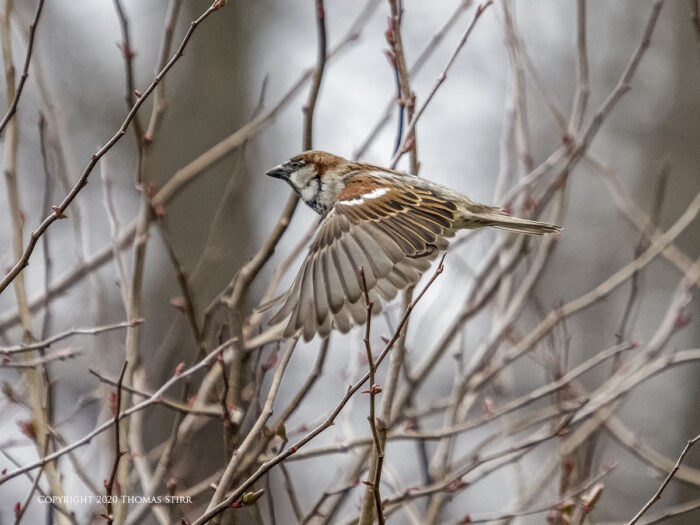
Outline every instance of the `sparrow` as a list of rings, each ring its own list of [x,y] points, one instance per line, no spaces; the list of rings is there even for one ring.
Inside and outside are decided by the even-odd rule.
[[[416,284],[438,254],[448,248],[448,240],[457,230],[492,227],[519,233],[540,235],[557,232],[562,228],[552,224],[510,216],[500,208],[479,204],[461,193],[423,178],[368,164],[354,162],[324,151],[306,151],[267,172],[268,176],[284,180],[309,207],[322,216],[319,229],[297,275],[288,291],[281,298],[282,306],[269,323],[276,324],[286,321],[284,338],[301,334],[306,342],[318,334],[325,338],[333,328],[343,333],[366,321],[366,307],[359,267],[363,269],[370,299],[380,310],[381,300],[390,301],[400,291]]]

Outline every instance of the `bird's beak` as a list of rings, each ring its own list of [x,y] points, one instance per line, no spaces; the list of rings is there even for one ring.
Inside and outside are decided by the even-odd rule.
[[[288,180],[290,175],[290,168],[284,164],[282,164],[266,172],[266,175],[276,178],[284,180]]]

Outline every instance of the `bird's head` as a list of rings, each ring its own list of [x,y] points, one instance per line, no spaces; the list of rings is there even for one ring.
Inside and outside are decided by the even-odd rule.
[[[355,164],[341,157],[321,151],[306,151],[268,171],[266,175],[286,181],[305,203],[318,213],[323,214],[335,203],[337,196],[344,187],[343,177],[354,169]]]

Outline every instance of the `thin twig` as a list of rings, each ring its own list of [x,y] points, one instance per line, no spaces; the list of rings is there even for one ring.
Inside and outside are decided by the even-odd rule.
[[[45,365],[50,362],[58,360],[63,360],[76,357],[81,353],[67,348],[47,354],[41,356],[41,357],[25,359],[18,362],[12,362],[6,357],[0,361],[0,368],[34,368]]]
[[[553,429],[535,436],[526,438],[506,448],[487,454],[471,456],[460,462],[464,466],[458,467],[443,480],[422,488],[408,489],[401,495],[385,500],[385,506],[391,505],[420,497],[426,496],[447,490],[454,493],[469,486],[473,481],[467,482],[463,480],[466,475],[489,463],[493,462],[496,468],[499,468],[528,452],[538,445],[558,436],[567,428],[571,420],[570,415],[563,418]],[[485,473],[477,473],[477,477],[482,477]],[[498,460],[506,460],[501,462]]]
[[[485,523],[495,521],[499,521],[546,512],[550,510],[560,508],[566,505],[570,505],[572,500],[579,497],[589,490],[602,490],[602,483],[599,481],[609,474],[614,469],[613,465],[602,470],[599,474],[594,476],[576,490],[570,491],[557,502],[546,505],[542,505],[537,508],[509,512],[480,517],[481,516],[469,516],[468,523],[472,524]],[[462,519],[461,523],[467,523],[466,517]]]
[[[48,155],[46,141],[46,121],[44,115],[40,111],[39,115],[38,126],[41,156],[44,175],[44,193],[42,199],[42,209],[48,209],[52,200],[53,184],[53,178],[48,163]],[[46,296],[51,281],[53,269],[53,263],[51,255],[50,244],[48,237],[42,237],[42,247],[44,263],[44,291]],[[41,337],[46,338],[51,330],[52,316],[52,312],[50,302],[47,298],[44,305],[44,317],[42,321]],[[50,384],[50,382],[45,379],[46,384]]]
[[[394,168],[405,151],[407,142],[414,131],[417,122],[420,118],[438,90],[447,77],[447,73],[463,47],[472,31],[476,23],[485,10],[493,3],[493,0],[487,0],[485,3],[478,6],[475,14],[470,24],[465,31],[434,85],[423,103],[415,113],[413,117],[409,122],[404,133],[400,146],[390,163],[390,168]]]
[[[19,127],[19,120],[16,115],[16,104],[9,102],[18,100],[15,83],[15,69],[12,50],[11,17],[14,4],[12,0],[6,0],[0,23],[0,39],[5,75],[5,94],[14,116],[8,117],[4,147],[4,164],[3,168],[10,219],[9,223],[12,240],[11,252],[13,257],[20,257],[23,251],[23,233],[26,218],[21,208],[21,200],[17,170],[20,132]],[[24,368],[24,377],[27,384],[34,445],[39,456],[45,455],[51,448],[51,440],[50,429],[51,425],[50,388],[51,384],[47,369],[43,367],[42,373],[34,367],[31,359],[21,356],[30,366]],[[30,342],[34,340],[31,314],[28,305],[25,276],[23,275],[12,284],[22,332],[22,342]],[[53,493],[58,496],[64,495],[62,480],[54,465],[49,465],[45,470],[46,478]],[[33,43],[28,43],[28,50],[25,60],[25,69],[23,75],[27,73]],[[57,522],[62,525],[67,521],[62,514],[56,516]],[[45,365],[39,359],[37,364]],[[65,507],[64,503],[59,503],[60,507]],[[20,81],[21,87],[25,83]]]
[[[127,273],[121,255],[121,251],[118,245],[118,239],[120,231],[120,224],[118,214],[112,196],[112,182],[108,168],[108,164],[105,160],[101,165],[100,174],[102,185],[104,207],[107,213],[110,227],[110,235],[112,242],[112,256],[116,273],[116,280],[121,296],[122,304],[127,304],[129,291],[127,281]]]
[[[183,54],[184,50],[197,27],[212,13],[219,8],[219,0],[218,0],[199,17],[192,22],[177,51],[163,69],[159,72],[151,83],[134,104],[117,132],[98,151],[93,154],[80,177],[72,189],[60,203],[53,208],[53,213],[47,216],[31,234],[28,244],[22,255],[0,282],[0,295],[29,263],[29,259],[39,239],[49,227],[57,220],[66,218],[65,211],[87,183],[90,174],[97,163],[126,133],[127,128],[140,108],[168,72]]]
[[[268,111],[259,115],[229,136],[212,147],[175,173],[153,198],[151,203],[154,208],[164,206],[189,185],[198,175],[265,129],[312,76],[313,68],[305,71],[280,99],[277,104]],[[52,299],[62,294],[81,281],[84,276],[92,272],[110,260],[112,253],[111,244],[103,247],[73,269],[60,276],[49,288],[49,297]],[[328,60],[337,57],[351,44],[357,41],[361,30],[378,5],[378,0],[368,0],[366,5],[343,38],[328,54]],[[130,247],[136,233],[136,220],[126,227],[117,242],[120,249]],[[15,325],[20,320],[17,310],[0,315],[0,331]],[[40,294],[28,300],[30,311],[34,312],[43,305],[46,299],[45,294]]]
[[[15,90],[14,95],[6,113],[0,122],[0,136],[1,136],[10,120],[16,112],[19,101],[23,91],[26,80],[29,74],[29,67],[33,50],[36,31],[41,13],[45,2],[44,0],[38,0],[34,18],[29,26],[29,36],[27,42],[27,47],[23,69],[20,78],[19,82]]]
[[[215,507],[222,500],[240,461],[247,451],[259,437],[267,421],[272,415],[272,408],[281,384],[282,378],[293,352],[297,342],[297,338],[293,338],[289,342],[285,351],[277,367],[262,412],[246,437],[233,455],[217,485],[217,488],[209,503],[208,511]]]
[[[301,523],[303,519],[303,513],[294,488],[293,481],[289,473],[287,468],[284,463],[280,464],[280,469],[283,475],[284,479],[285,487],[290,500],[291,505],[297,521]]]
[[[670,507],[667,511],[660,515],[645,520],[644,525],[652,525],[658,523],[668,523],[671,518],[683,515],[690,512],[700,509],[700,498],[697,498],[688,502],[680,504]]]
[[[136,98],[133,62],[134,57],[136,53],[132,47],[129,30],[129,22],[123,7],[121,0],[113,0],[117,14],[122,35],[122,41],[119,47],[124,58],[125,76],[125,94],[124,99],[126,104],[127,110],[133,107]],[[144,139],[143,128],[138,114],[133,118],[133,127],[134,135],[137,146],[137,173],[136,184],[142,183],[143,169]]]
[[[630,59],[617,84],[597,110],[587,127],[576,137],[568,137],[564,145],[556,150],[547,161],[531,172],[510,189],[503,199],[505,203],[509,202],[524,189],[529,187],[537,180],[545,174],[549,172],[552,166],[563,163],[559,169],[560,173],[569,173],[573,167],[585,153],[606,119],[620,100],[631,88],[630,83],[634,76],[642,59],[650,45],[652,37],[659,15],[664,0],[654,0],[640,42]]]
[[[687,442],[675,465],[656,492],[652,497],[628,523],[627,521],[627,525],[634,525],[654,504],[654,503],[660,499],[662,494],[666,487],[679,469],[683,461],[693,444],[700,440],[700,434],[699,434]]]
[[[380,494],[380,485],[382,468],[384,457],[384,448],[380,439],[375,411],[375,398],[381,391],[381,387],[375,383],[376,366],[373,358],[370,340],[372,311],[374,304],[370,299],[364,270],[361,266],[358,270],[364,291],[367,319],[364,340],[364,344],[368,361],[369,375],[369,389],[364,392],[369,394],[369,422],[375,449],[375,461],[373,478],[365,483],[370,487],[373,494],[377,519],[380,525],[385,523]],[[360,517],[359,523],[370,523],[374,521],[374,516],[363,512]]]
[[[317,358],[314,367],[302,386],[297,393],[292,399],[286,409],[280,415],[273,428],[277,428],[282,425],[287,421],[300,405],[302,401],[309,393],[318,379],[322,375],[324,366],[328,352],[330,340],[330,336],[323,341]]]
[[[158,402],[160,405],[177,411],[186,414],[191,414],[197,416],[215,417],[222,418],[221,408],[193,408],[186,404],[168,398],[162,397]],[[150,398],[154,393],[144,391],[122,383],[122,389],[143,398]],[[101,382],[109,385],[116,386],[117,381],[109,378],[103,374],[92,368],[87,369],[93,375]]]
[[[586,17],[586,0],[577,0],[577,30],[576,37],[577,59],[577,85],[572,106],[571,115],[569,121],[568,132],[570,136],[574,136],[580,129],[586,109],[590,90],[587,46]]]
[[[123,411],[119,415],[120,420],[160,402],[163,394],[171,388],[174,384],[191,375],[210,364],[217,356],[231,345],[234,340],[228,340],[214,350],[203,359],[193,366],[170,378],[147,399]],[[115,425],[113,417],[74,442],[38,460],[0,476],[0,485],[13,478],[52,462],[71,451],[90,442],[93,438]]]
[[[593,168],[594,173],[602,178],[615,204],[628,220],[632,224],[652,242],[662,234],[653,223],[652,219],[635,203],[615,172],[611,168],[600,161],[588,155],[583,160],[585,164]],[[687,273],[694,262],[674,244],[670,243],[662,252],[663,256],[683,273]]]
[[[416,76],[436,49],[445,36],[458,21],[462,14],[466,12],[472,3],[472,0],[462,0],[439,30],[433,35],[430,40],[421,51],[418,57],[409,69],[409,78]],[[389,121],[395,102],[393,96],[386,105],[382,113],[364,141],[353,153],[352,158],[361,158],[370,146],[376,139],[380,132]],[[399,142],[396,146],[396,151],[400,145],[400,140],[404,133],[396,138]],[[395,71],[396,76],[399,71]]]
[[[243,493],[272,468],[289,457],[332,425],[338,415],[353,396],[369,378],[369,373],[366,373],[359,381],[349,388],[344,396],[325,420],[315,428],[300,439],[294,444],[264,463],[226,498],[220,503],[200,516],[192,525],[200,525],[227,509],[230,505],[241,497]],[[443,263],[444,256],[434,273],[421,292],[406,310],[393,336],[386,344],[384,349],[375,362],[377,367],[391,350],[399,337],[411,313],[417,304],[444,269]]]
[[[475,389],[500,371],[508,364],[530,350],[563,319],[590,306],[609,294],[617,288],[636,272],[648,264],[690,224],[700,211],[700,193],[698,193],[690,204],[669,230],[660,237],[638,258],[616,272],[592,290],[578,298],[554,310],[532,331],[515,346],[494,362],[470,378],[470,389]]]
[[[78,525],[73,515],[66,509],[52,502],[49,504],[51,508],[61,513],[66,518],[67,518],[72,525]],[[0,452],[13,464],[18,467],[22,465],[2,447],[0,447]],[[25,475],[30,482],[34,485],[37,480],[40,476],[32,477],[30,473],[25,473]],[[47,493],[42,488],[40,484],[37,484],[36,491],[43,496],[47,497]],[[29,502],[29,499],[27,499],[27,506]]]
[[[410,74],[406,62],[402,34],[401,22],[403,13],[399,0],[389,0],[391,15],[389,19],[390,28],[387,32],[387,39],[391,47],[390,59],[395,68],[398,81],[399,103],[399,129],[397,135],[397,143],[392,155],[400,155],[400,150],[403,148],[411,151],[410,173],[417,175],[419,170],[415,124],[412,128],[406,130],[406,134],[402,134],[403,122],[403,113],[405,109],[409,122],[413,119],[415,112],[415,97],[410,85]]]
[[[44,340],[26,344],[7,347],[0,347],[0,354],[8,355],[46,348],[60,341],[76,335],[96,335],[107,332],[121,329],[144,322],[144,319],[137,319],[133,321],[126,321],[118,323],[91,328],[81,328],[71,329],[52,336]]]

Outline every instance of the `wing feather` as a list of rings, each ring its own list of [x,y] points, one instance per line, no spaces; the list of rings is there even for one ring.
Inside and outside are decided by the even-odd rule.
[[[302,277],[309,262],[308,257],[304,262],[287,295],[284,304],[276,314],[271,318],[270,323],[272,324],[276,324],[291,314],[293,310],[295,310],[298,303]]]
[[[397,293],[397,288],[393,286],[393,285],[388,278],[383,278],[378,281],[376,287],[384,301],[389,301],[395,297]]]
[[[341,331],[341,333],[346,333],[350,330],[352,326],[352,322],[348,315],[348,306],[344,305],[339,311],[334,314],[334,323],[337,329]]]
[[[323,262],[323,268],[326,284],[326,290],[328,303],[331,311],[334,315],[341,310],[345,300],[345,295],[343,289],[342,281],[333,259],[332,253],[333,247],[328,247],[325,251]]]
[[[346,298],[351,302],[355,302],[359,299],[361,292],[355,269],[351,260],[348,259],[345,254],[345,249],[340,240],[337,240],[335,244],[332,248],[333,261],[341,279],[341,284],[344,290]]]
[[[360,248],[365,256],[365,260],[369,261],[371,267],[375,278],[379,279],[389,273],[393,267],[393,263],[376,239],[360,228],[357,228],[348,233],[353,237],[353,239]]]
[[[406,222],[402,217],[396,215],[388,217],[380,223],[382,227],[385,226],[406,241],[410,247],[410,248],[404,251],[408,255],[419,253],[424,250],[425,242],[416,231],[412,228],[411,224]]]
[[[425,246],[428,244],[433,244],[436,238],[436,235],[423,225],[416,217],[409,214],[403,214],[392,217],[392,220],[401,227],[404,232],[413,234],[415,238],[419,239],[417,243],[414,243],[418,252],[424,251]]]
[[[329,335],[331,330],[333,326],[333,319],[331,315],[328,315],[324,320],[318,327],[317,332],[320,336],[325,338]]]
[[[305,341],[309,341],[313,337],[315,330],[315,312],[313,268],[316,258],[315,256],[312,256],[312,261],[306,268],[301,286],[299,300],[299,313],[296,324],[296,329],[303,328],[303,334]]]
[[[389,235],[375,224],[358,224],[358,228],[367,233],[368,236],[375,239],[377,243],[389,258],[392,263],[397,263],[404,259],[406,255],[404,251],[402,251],[398,243]]]
[[[370,174],[359,171],[340,194],[337,201],[324,218],[320,228],[282,306],[271,322],[278,322],[289,317],[284,336],[291,336],[301,332],[307,341],[317,333],[325,338],[333,328],[345,333],[354,325],[363,324],[366,319],[366,306],[357,267],[363,268],[371,300],[374,304],[373,314],[382,310],[382,302],[393,299],[399,291],[416,284],[440,251],[445,250],[448,244],[446,238],[452,235],[457,213],[456,205],[423,185],[413,185],[384,172]]]
[[[391,272],[385,278],[392,286],[398,290],[402,290],[406,288],[411,284],[412,284],[412,280],[406,276],[404,272],[399,269],[398,263]]]
[[[404,256],[408,254],[412,254],[416,252],[416,248],[415,246],[392,221],[388,219],[374,224],[375,228],[383,233],[394,241],[399,247]]]
[[[316,318],[319,325],[323,325],[327,318],[330,323],[329,310],[329,305],[327,287],[327,282],[324,275],[323,266],[327,253],[326,247],[314,256],[313,270],[315,306]]]

